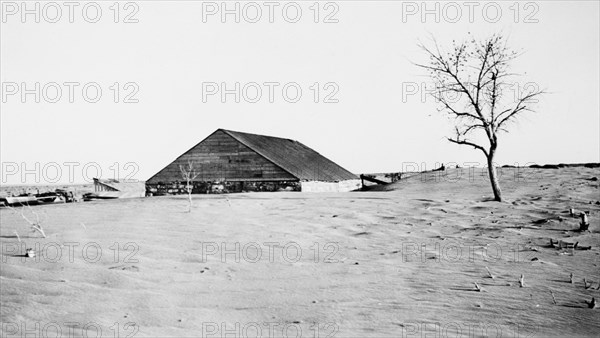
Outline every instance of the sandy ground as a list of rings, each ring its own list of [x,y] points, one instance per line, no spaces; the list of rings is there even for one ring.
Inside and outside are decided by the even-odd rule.
[[[598,336],[600,332],[600,309],[589,309],[586,301],[600,298],[600,194],[599,185],[600,169],[568,168],[555,170],[503,169],[501,181],[506,202],[488,202],[491,192],[483,172],[464,169],[418,176],[395,183],[380,191],[327,194],[289,193],[265,193],[222,195],[195,195],[193,211],[188,214],[185,196],[104,201],[24,208],[24,214],[33,220],[38,212],[48,238],[32,233],[20,214],[8,209],[0,209],[2,257],[0,284],[2,337],[21,337],[25,330],[53,337],[58,330],[63,336],[178,337],[278,337],[282,336],[323,337],[455,337],[496,337]],[[579,219],[568,216],[568,207],[590,212],[590,232],[577,232]],[[578,243],[578,249],[550,248],[550,239]],[[24,254],[26,248],[36,248],[36,258],[13,257]],[[519,276],[524,275],[524,287],[520,287]]]

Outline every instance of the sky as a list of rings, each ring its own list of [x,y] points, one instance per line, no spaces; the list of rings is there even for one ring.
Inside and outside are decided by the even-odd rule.
[[[600,162],[599,64],[600,14],[599,1],[500,1],[496,2],[348,1],[217,2],[213,1],[123,1],[56,2],[34,1],[2,1],[0,32],[0,79],[2,86],[0,109],[0,184],[56,184],[89,182],[92,177],[147,179],[218,128],[296,139],[354,173],[391,172],[432,169],[439,163],[486,163],[481,151],[449,143],[444,137],[452,135],[452,124],[426,92],[434,83],[414,64],[428,60],[417,43],[431,44],[433,36],[442,47],[469,38],[469,33],[480,40],[498,32],[507,37],[509,46],[523,53],[513,64],[515,94],[532,87],[547,91],[535,106],[536,112],[526,114],[500,137],[496,163],[509,164]]]

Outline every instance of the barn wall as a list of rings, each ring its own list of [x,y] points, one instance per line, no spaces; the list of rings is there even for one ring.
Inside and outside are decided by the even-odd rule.
[[[361,180],[357,179],[358,180],[349,180],[337,182],[329,182],[309,181],[305,181],[301,182],[301,192],[345,192],[357,190],[362,187]]]
[[[189,161],[193,162],[194,170],[198,175],[194,181],[204,182],[213,181],[292,181],[298,179],[222,131],[218,130],[207,138],[178,158],[150,179],[147,184],[164,183],[182,181],[182,176],[179,166],[187,166]]]
[[[253,192],[265,192],[288,191],[301,191],[301,184],[297,181],[237,181],[235,182],[225,181],[219,182],[193,182],[191,185],[193,194],[209,194],[230,193]],[[187,188],[185,183],[175,182],[176,183],[158,184],[146,184],[147,196],[157,196],[168,195],[187,194]]]

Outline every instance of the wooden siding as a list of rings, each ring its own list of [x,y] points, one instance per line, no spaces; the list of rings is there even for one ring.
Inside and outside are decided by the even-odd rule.
[[[199,175],[193,181],[297,181],[297,178],[257,153],[222,130],[218,130],[182,155],[147,181],[150,184],[183,181],[182,175],[179,166],[187,166],[189,160],[193,164],[195,172]]]

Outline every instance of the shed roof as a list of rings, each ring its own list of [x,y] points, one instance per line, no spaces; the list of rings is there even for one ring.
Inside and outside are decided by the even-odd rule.
[[[94,183],[103,185],[109,187],[115,191],[126,192],[141,191],[145,191],[145,182],[136,180],[128,179],[122,179],[118,180],[114,179],[102,179],[94,178]]]

